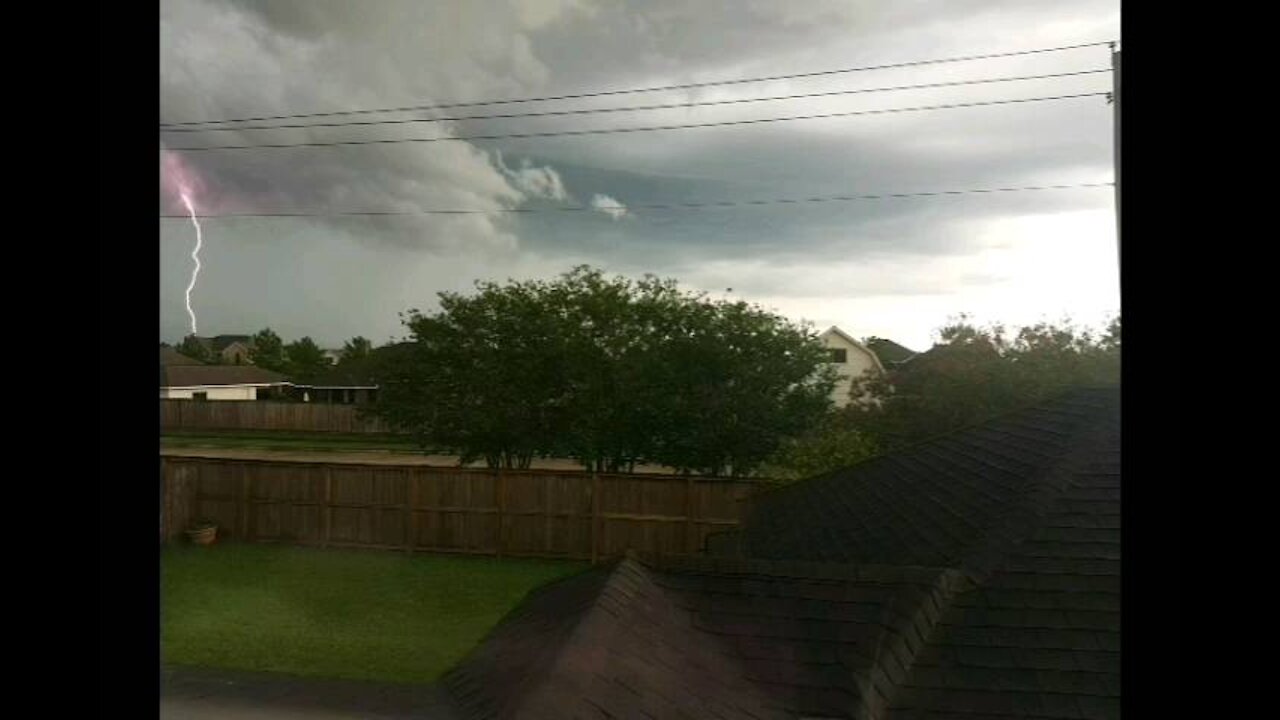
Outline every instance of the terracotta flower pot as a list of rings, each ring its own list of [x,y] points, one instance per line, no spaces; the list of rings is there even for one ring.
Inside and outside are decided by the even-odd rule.
[[[217,533],[217,526],[210,526],[186,531],[187,535],[192,543],[200,545],[210,545],[215,541]]]

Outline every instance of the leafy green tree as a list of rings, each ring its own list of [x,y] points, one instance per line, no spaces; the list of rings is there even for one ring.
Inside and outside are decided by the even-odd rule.
[[[345,343],[342,349],[339,364],[354,364],[363,362],[368,359],[372,350],[372,344],[368,339],[361,336],[356,336]]]
[[[867,433],[848,426],[833,415],[812,431],[803,436],[786,441],[771,458],[766,461],[759,471],[760,475],[775,482],[784,483],[818,475],[853,465],[878,455],[879,449],[873,437]]]
[[[875,401],[852,405],[842,411],[842,422],[873,437],[882,449],[892,449],[984,420],[996,414],[1032,404],[1074,386],[1119,383],[1120,353],[1120,317],[1114,318],[1100,336],[1074,326],[1069,320],[1028,326],[1011,335],[1003,326],[976,327],[964,316],[939,331],[939,342],[928,352],[920,354],[883,377],[865,379],[855,384],[853,391]]]
[[[285,346],[284,351],[286,359],[285,371],[295,382],[306,383],[314,382],[330,365],[329,361],[320,347],[309,337],[304,337]]]
[[[211,354],[206,346],[194,335],[188,335],[184,339],[177,351],[188,357],[205,362],[211,362]]]
[[[287,364],[283,342],[279,336],[269,328],[265,328],[252,336],[251,349],[249,355],[251,361],[260,367],[279,372],[285,372]]]
[[[582,266],[553,281],[478,283],[475,295],[440,294],[440,311],[429,315],[412,310],[404,320],[413,340],[386,368],[376,411],[395,425],[415,432],[424,445],[454,447],[467,459],[485,458],[492,466],[524,467],[536,456],[567,456],[599,471],[627,470],[640,462],[656,462],[694,473],[748,474],[786,438],[806,432],[828,410],[832,375],[824,363],[825,351],[812,332],[748,304],[715,301],[679,290],[674,281],[648,277],[634,281]]]

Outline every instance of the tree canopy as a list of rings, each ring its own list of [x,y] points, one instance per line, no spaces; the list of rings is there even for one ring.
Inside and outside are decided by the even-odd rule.
[[[178,348],[178,352],[188,357],[205,362],[212,362],[212,355],[206,346],[194,335],[187,335],[181,344]]]
[[[621,471],[643,462],[663,464],[688,472],[743,475],[758,467],[785,439],[803,434],[826,414],[834,380],[822,344],[811,330],[746,302],[730,302],[680,290],[674,281],[647,276],[635,281],[581,266],[552,281],[479,282],[475,294],[440,293],[440,310],[430,314],[410,310],[404,320],[412,338],[385,362],[376,412],[396,426],[413,432],[424,445],[457,449],[466,461],[483,458],[492,466],[525,467],[536,456],[573,457],[594,470]]]
[[[306,384],[313,382],[322,372],[330,367],[329,359],[325,355],[322,349],[308,336],[291,343],[284,347],[284,354],[286,359],[285,371],[293,381]]]
[[[1074,326],[1068,319],[1058,323],[1038,323],[1011,333],[1000,324],[977,328],[963,315],[939,331],[940,341],[931,349],[898,366],[886,376],[866,380],[854,386],[854,392],[864,392],[878,402],[854,404],[843,410],[847,424],[873,436],[882,449],[891,449],[984,420],[994,415],[1034,403],[1073,386],[1119,383],[1120,364],[1120,317],[1113,318],[1100,335]]]
[[[281,372],[286,371],[287,361],[284,351],[284,345],[279,335],[269,328],[265,328],[252,336],[251,347],[249,358],[254,364],[266,369]]]

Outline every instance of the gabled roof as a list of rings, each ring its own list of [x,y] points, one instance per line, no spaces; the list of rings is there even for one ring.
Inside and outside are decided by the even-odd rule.
[[[877,337],[868,338],[866,346],[877,355],[883,365],[887,367],[902,363],[914,357],[917,353],[891,340]]]
[[[161,387],[184,387],[281,384],[287,382],[286,377],[279,373],[255,366],[245,365],[177,365],[161,367]]]
[[[211,337],[203,337],[197,336],[196,340],[209,350],[219,353],[234,343],[241,343],[251,348],[253,344],[251,335],[219,335]]]
[[[205,365],[202,361],[182,354],[176,350],[168,346],[162,346],[160,349],[160,362],[161,366],[189,365]]]
[[[930,569],[867,567],[856,570],[766,562],[725,561],[712,558],[639,558],[634,556],[537,590],[444,680],[471,718],[676,717],[742,719],[814,717],[833,718],[883,706],[877,683],[888,684],[890,657],[909,659],[920,645],[910,639],[918,603],[940,603],[957,590],[958,574]]]
[[[446,679],[465,712],[474,718],[642,717],[790,718],[1119,718],[1119,577],[1120,491],[1119,388],[1077,390],[1047,403],[769,494],[757,502],[734,546],[743,557],[631,558],[537,591]]]
[[[871,357],[878,371],[884,373],[884,366],[878,355],[862,343],[835,326],[832,326],[822,333],[820,337],[830,334],[837,336],[861,350]]]

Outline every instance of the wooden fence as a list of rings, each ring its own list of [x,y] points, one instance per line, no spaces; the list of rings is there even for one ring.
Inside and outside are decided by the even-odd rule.
[[[244,400],[202,401],[175,399],[160,399],[161,430],[257,430],[350,433],[387,433],[391,432],[381,419],[359,415],[359,406],[318,403],[300,403]]]
[[[588,559],[593,562],[632,551],[683,555],[701,551],[709,535],[735,528],[757,481],[664,475],[593,475],[582,471],[502,470],[231,459],[167,456],[162,458],[164,497],[162,536],[167,540],[179,539],[195,518],[208,517],[218,521],[221,534],[249,542],[282,542],[322,546],[513,556]]]

